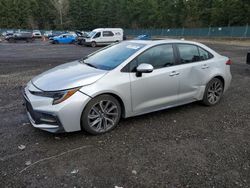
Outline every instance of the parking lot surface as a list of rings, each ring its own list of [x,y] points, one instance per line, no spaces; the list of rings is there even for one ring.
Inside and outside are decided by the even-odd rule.
[[[58,134],[56,135],[33,128],[28,122],[21,94],[21,87],[36,75],[57,65],[83,57],[98,49],[71,45],[52,45],[47,42],[36,42],[34,43],[18,43],[14,44],[0,43],[0,146],[0,177],[1,187],[120,187],[198,187],[250,187],[250,65],[245,64],[246,53],[250,48],[232,45],[208,44],[214,49],[220,53],[230,57],[234,61],[231,67],[233,78],[231,86],[219,104],[213,107],[205,107],[198,102],[170,109],[122,120],[117,128],[110,133],[99,136],[92,136],[82,132]]]

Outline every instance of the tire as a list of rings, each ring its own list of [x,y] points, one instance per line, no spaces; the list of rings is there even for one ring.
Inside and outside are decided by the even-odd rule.
[[[54,40],[53,39],[52,44],[58,44],[60,43],[56,40]]]
[[[79,40],[78,43],[78,45],[83,45],[83,44],[82,40]]]
[[[83,112],[82,115],[81,121],[82,129],[91,134],[96,135],[102,134],[110,131],[114,129],[118,124],[121,117],[121,106],[118,100],[114,97],[110,95],[101,95],[94,98],[86,105],[86,107]]]
[[[202,102],[207,106],[211,106],[215,105],[219,103],[221,99],[223,94],[224,88],[223,82],[220,79],[216,78],[212,78],[214,79],[210,80],[206,87],[203,98]]]
[[[27,43],[32,42],[33,42],[33,39],[27,39],[26,41]]]
[[[92,41],[94,42],[91,42],[91,47],[94,47],[92,48],[96,47],[96,42]]]
[[[16,43],[15,39],[11,38],[7,41],[11,43]]]

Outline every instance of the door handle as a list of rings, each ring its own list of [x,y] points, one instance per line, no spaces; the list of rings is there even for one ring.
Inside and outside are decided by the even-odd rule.
[[[206,64],[205,63],[202,67],[202,69],[206,69],[210,67]]]
[[[181,74],[179,72],[173,71],[168,75],[171,76],[175,76]]]

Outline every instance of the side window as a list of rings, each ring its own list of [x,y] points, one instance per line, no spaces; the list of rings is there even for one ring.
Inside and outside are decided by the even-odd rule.
[[[96,35],[92,38],[99,38],[101,35],[101,33],[100,32],[96,33]]]
[[[180,59],[182,64],[195,62],[200,61],[200,58],[198,48],[197,46],[189,44],[177,44],[177,46],[179,50],[180,55]]]
[[[110,37],[114,36],[114,33],[110,31],[103,31],[103,37]]]
[[[203,60],[201,61],[211,59],[213,57],[212,54],[211,54],[205,50],[201,48],[197,48],[199,49],[200,60]]]
[[[143,53],[137,57],[137,61],[138,65],[144,63],[151,64],[154,68],[155,69],[166,67],[174,65],[174,55],[173,48],[171,44],[168,44],[164,45],[160,45],[152,48]]]

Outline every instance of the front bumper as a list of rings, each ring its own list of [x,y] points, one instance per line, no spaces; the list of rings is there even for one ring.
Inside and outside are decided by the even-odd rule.
[[[28,117],[33,127],[41,129],[52,133],[71,132],[77,131],[81,130],[81,117],[83,109],[91,98],[84,94],[78,91],[73,95],[69,98],[61,103],[56,105],[52,105],[53,98],[37,96],[30,93],[28,89],[33,89],[32,84],[29,84],[23,91],[23,95],[25,102],[26,109]]]

